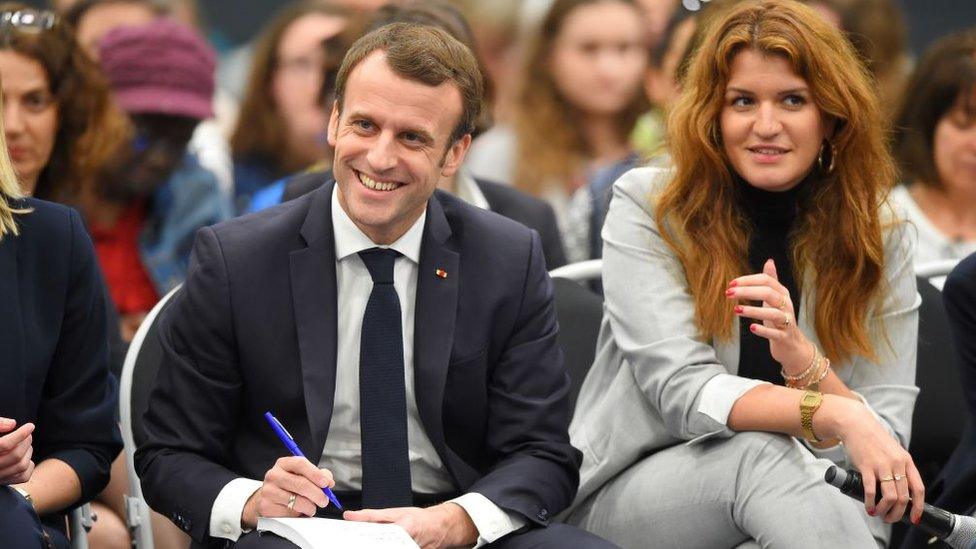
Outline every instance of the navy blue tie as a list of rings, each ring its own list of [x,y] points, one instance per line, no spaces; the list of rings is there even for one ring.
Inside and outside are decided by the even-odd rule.
[[[366,307],[361,330],[360,365],[360,409],[362,460],[362,492],[364,509],[412,506],[411,480],[409,466],[406,399],[400,302],[394,286],[394,264],[399,253],[390,249],[373,248],[358,253],[373,279],[373,288]]]

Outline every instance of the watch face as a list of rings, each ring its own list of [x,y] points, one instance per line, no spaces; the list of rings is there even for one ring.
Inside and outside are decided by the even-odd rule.
[[[823,396],[819,393],[811,392],[807,392],[803,395],[801,403],[805,406],[813,406],[817,405],[820,401]]]

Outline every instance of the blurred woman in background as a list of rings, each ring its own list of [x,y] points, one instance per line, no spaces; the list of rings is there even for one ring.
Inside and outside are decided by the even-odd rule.
[[[591,194],[588,183],[600,177],[603,170],[623,171],[636,163],[636,156],[628,140],[637,118],[647,105],[640,86],[647,62],[645,20],[639,7],[631,0],[555,0],[527,51],[513,126],[497,126],[476,139],[465,163],[474,176],[510,184],[550,202],[556,212],[568,260],[572,262],[591,257],[595,231],[592,216],[598,212],[602,220],[602,208],[592,206],[600,197]],[[570,206],[572,195],[583,188],[575,208]]]
[[[320,0],[306,0],[285,7],[264,30],[255,47],[250,75],[231,142],[234,167],[235,200],[240,211],[246,207],[255,191],[285,176],[304,169],[332,156],[325,135],[329,113],[319,105],[324,60],[323,41],[342,32],[348,20],[348,11]]]
[[[895,128],[895,153],[900,163],[905,185],[897,187],[892,194],[893,200],[902,207],[910,221],[917,227],[919,240],[915,260],[919,264],[946,259],[960,259],[976,251],[976,28],[946,37],[933,44],[921,59],[911,77],[896,117]]]
[[[18,178],[3,133],[0,137],[0,355],[0,516],[0,546],[22,548],[67,548],[66,511],[91,500],[108,484],[112,461],[121,449],[121,437],[115,420],[118,386],[109,371],[108,303],[91,244],[78,213],[61,205],[27,197],[36,187],[37,173],[31,173],[25,186]],[[0,6],[0,43],[8,44],[14,33],[48,32],[55,22],[51,14]],[[21,139],[15,147],[21,167],[30,168],[35,155],[49,146]],[[9,50],[0,53],[4,85],[9,77]],[[43,112],[48,97],[42,95],[34,105]],[[19,109],[2,111],[19,115]]]
[[[165,173],[155,169],[148,178],[145,159],[158,158],[160,149],[169,149],[170,141],[160,148],[146,131],[136,132],[127,117],[113,104],[108,83],[96,64],[77,46],[72,29],[48,12],[37,12],[20,3],[0,3],[3,13],[28,13],[38,25],[0,25],[0,76],[5,104],[7,147],[24,193],[77,206],[94,237],[96,256],[104,272],[113,302],[122,319],[111,333],[131,336],[147,312],[164,292],[181,281],[193,233],[199,227],[229,217],[230,208],[210,174],[178,184],[160,184]],[[96,510],[101,516],[90,536],[102,547],[124,547],[129,543],[124,521],[122,495],[125,476],[122,460],[115,461],[112,487],[106,500],[114,510],[104,507]],[[116,370],[120,369],[123,350],[116,348],[112,362]],[[194,74],[188,65],[175,75]],[[175,45],[167,55],[180,55]],[[157,50],[147,59],[161,59]]]

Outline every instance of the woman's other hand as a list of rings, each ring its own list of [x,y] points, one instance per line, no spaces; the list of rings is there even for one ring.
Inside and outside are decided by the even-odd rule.
[[[16,429],[16,421],[8,418],[0,418],[0,471],[0,485],[22,484],[28,481],[33,473],[34,465],[32,459],[32,433],[35,425],[29,422]]]
[[[824,395],[825,404],[813,417],[815,432],[840,438],[853,465],[862,474],[865,496],[865,509],[871,516],[880,516],[888,523],[898,522],[911,502],[911,520],[915,525],[919,522],[924,504],[925,489],[919,473],[910,455],[879,422],[868,408],[860,402],[831,395]],[[880,490],[881,500],[876,498]]]

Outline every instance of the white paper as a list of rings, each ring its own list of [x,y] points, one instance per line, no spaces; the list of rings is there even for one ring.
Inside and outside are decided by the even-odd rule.
[[[399,525],[348,521],[320,518],[259,518],[257,526],[258,531],[275,533],[304,549],[326,549],[366,547],[380,549],[419,549],[419,547],[407,533]]]

